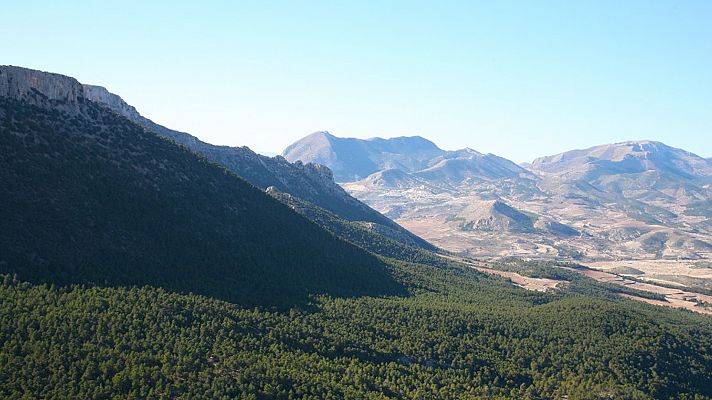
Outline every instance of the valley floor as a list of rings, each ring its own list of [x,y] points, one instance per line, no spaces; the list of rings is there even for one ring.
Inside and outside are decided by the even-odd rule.
[[[653,305],[684,309],[703,314],[712,315],[712,270],[707,262],[701,261],[695,262],[654,260],[656,261],[624,261],[583,263],[578,268],[552,263],[553,267],[577,273],[601,283],[613,284],[640,291],[661,295],[662,299],[653,299],[626,293],[619,294],[631,300],[642,301]],[[498,262],[476,261],[458,257],[448,257],[470,266],[481,272],[509,279],[513,285],[529,290],[544,292],[559,289],[566,284],[567,280],[527,276],[514,271],[498,269]],[[655,278],[663,275],[666,279]]]

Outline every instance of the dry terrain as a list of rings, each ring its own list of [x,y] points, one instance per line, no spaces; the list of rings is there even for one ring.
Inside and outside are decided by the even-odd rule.
[[[665,296],[665,301],[655,300],[630,295],[622,294],[624,296],[636,300],[647,302],[652,304],[677,308],[682,308],[701,313],[712,315],[712,296],[700,293],[648,283],[632,280],[613,273],[596,270],[579,270],[571,268],[561,267],[566,269],[580,273],[597,281],[615,284],[643,291],[659,294]]]
[[[593,269],[577,269],[566,266],[558,266],[556,267],[581,274],[602,283],[608,283],[622,286],[641,291],[653,293],[664,296],[665,300],[658,300],[622,293],[620,295],[629,299],[644,302],[655,305],[684,309],[703,314],[712,315],[712,295],[703,293],[707,288],[688,289],[679,284],[665,285],[646,282],[641,282],[639,278],[631,279],[622,274],[609,272],[621,267],[615,263],[602,265],[601,270]],[[452,256],[443,256],[474,268],[481,272],[502,277],[510,280],[513,285],[529,290],[542,292],[559,289],[566,284],[565,280],[529,277],[512,271],[505,271],[498,269],[495,263]],[[712,269],[705,266],[699,267],[694,266],[685,271],[686,266],[669,263],[664,264],[674,271],[682,271],[700,276],[707,276],[712,273]],[[654,267],[661,263],[651,263]],[[631,268],[628,261],[626,267]]]

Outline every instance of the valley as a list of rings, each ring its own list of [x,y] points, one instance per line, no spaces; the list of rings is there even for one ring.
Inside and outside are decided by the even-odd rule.
[[[638,265],[634,262],[626,262],[621,265],[614,263],[599,265],[600,270],[590,265],[577,265],[573,267],[566,264],[549,264],[550,271],[561,269],[581,275],[600,283],[617,285],[640,292],[644,292],[660,295],[660,298],[652,298],[623,292],[618,294],[622,297],[658,306],[684,309],[698,313],[712,315],[712,292],[709,288],[710,281],[706,280],[701,284],[690,286],[679,283],[644,277],[643,272],[635,270],[629,265]],[[527,290],[544,292],[560,290],[571,281],[557,276],[556,273],[551,274],[552,278],[538,276],[534,276],[525,268],[518,267],[516,263],[512,264],[493,262],[476,261],[466,258],[446,256],[446,258],[454,260],[486,274],[502,277],[508,280],[514,285]],[[657,272],[664,268],[679,269],[679,265],[667,263],[667,267],[654,266],[652,271]],[[701,275],[708,279],[712,270],[696,271],[695,275]],[[678,279],[687,277],[688,271],[679,271],[674,276]]]

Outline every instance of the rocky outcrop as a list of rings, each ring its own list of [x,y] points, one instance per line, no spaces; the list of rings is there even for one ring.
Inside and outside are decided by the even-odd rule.
[[[56,103],[72,104],[76,104],[84,98],[84,91],[82,86],[78,81],[73,78],[57,74],[34,70],[13,66],[0,66],[0,97],[5,97],[17,100],[26,101],[35,104],[48,101]]]
[[[134,107],[128,104],[119,96],[110,92],[105,88],[101,86],[82,84],[85,95],[88,99],[105,105],[114,111],[135,122],[144,122],[145,119],[140,114]]]

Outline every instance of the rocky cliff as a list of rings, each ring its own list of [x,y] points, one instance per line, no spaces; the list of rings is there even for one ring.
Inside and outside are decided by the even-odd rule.
[[[73,78],[57,74],[34,70],[13,66],[0,66],[0,96],[3,97],[35,103],[48,100],[59,103],[76,103],[84,98],[84,91],[82,86],[78,81]]]
[[[110,92],[105,88],[101,86],[83,84],[83,89],[86,97],[91,100],[105,105],[114,111],[135,122],[145,122],[146,119],[142,117],[138,111],[132,106],[128,104],[119,96]]]

